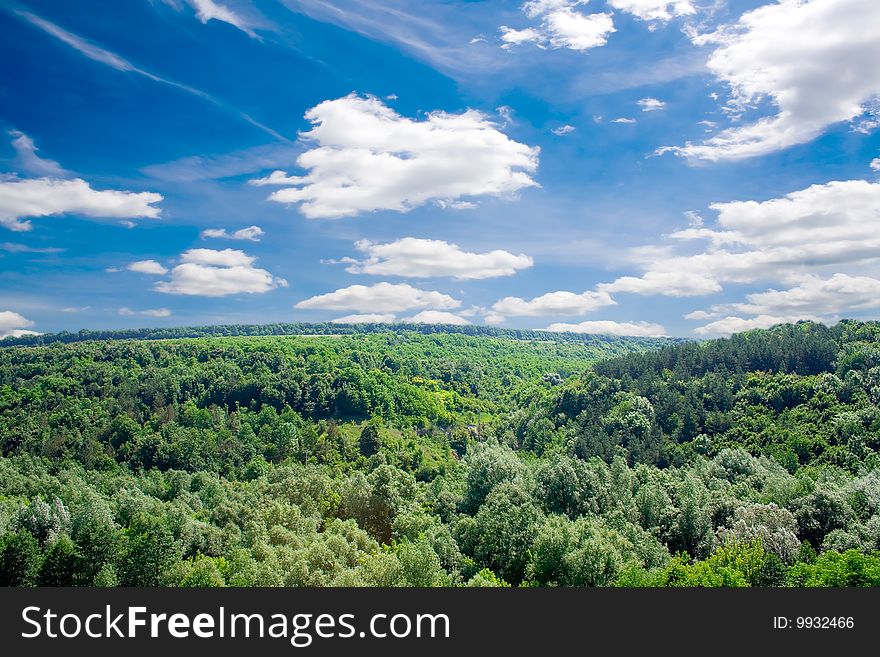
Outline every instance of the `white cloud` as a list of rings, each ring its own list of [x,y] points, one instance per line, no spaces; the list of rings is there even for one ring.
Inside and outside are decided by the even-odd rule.
[[[343,324],[376,323],[393,323],[395,320],[395,314],[371,313],[364,314],[354,314],[341,317],[331,320],[332,323]]]
[[[144,260],[132,262],[125,267],[130,271],[147,274],[156,275],[163,275],[168,272],[167,268],[162,265],[158,262],[154,260]]]
[[[495,250],[483,253],[464,252],[458,245],[443,241],[408,237],[384,244],[377,244],[364,239],[355,244],[357,249],[367,256],[364,260],[343,259],[350,266],[346,269],[349,273],[421,278],[436,277],[452,277],[458,280],[484,279],[512,275],[533,265],[532,258],[524,254],[517,255],[503,250]]]
[[[666,103],[655,98],[648,97],[639,100],[637,103],[641,108],[643,112],[648,112],[661,110],[665,108]]]
[[[748,319],[734,316],[729,316],[695,329],[695,333],[707,336],[727,336],[734,333],[756,329],[765,329],[780,324],[785,323],[792,320],[785,318],[770,316],[760,316]]]
[[[524,43],[533,43],[542,48],[565,48],[577,51],[584,51],[605,45],[610,34],[615,31],[611,13],[597,13],[585,14],[576,10],[577,5],[585,4],[585,0],[534,0],[523,5],[522,10],[530,18],[539,20],[539,25],[518,30],[505,26],[500,26],[502,47],[508,49]]]
[[[880,4],[875,0],[782,0],[743,14],[737,23],[721,27],[713,33],[693,36],[695,44],[717,46],[708,59],[708,70],[731,89],[730,109],[736,116],[766,100],[776,107],[776,114],[742,125],[735,125],[698,144],[690,143],[672,150],[683,156],[714,161],[754,157],[808,142],[822,134],[830,125],[859,118],[880,92]]]
[[[26,335],[38,335],[39,333],[26,329],[34,324],[32,321],[15,312],[6,310],[8,311],[0,311],[0,339],[7,337],[18,337]]]
[[[631,14],[644,21],[669,21],[675,17],[688,16],[696,13],[696,9],[690,0],[608,0],[608,4],[617,9]]]
[[[164,197],[159,193],[107,190],[101,191],[93,189],[87,182],[81,179],[64,180],[54,178],[14,179],[0,179],[0,225],[14,231],[28,231],[33,228],[28,218],[66,214],[76,214],[94,218],[129,218],[140,217],[157,218],[161,210],[152,204],[162,201]]]
[[[642,321],[638,322],[619,322],[607,320],[587,321],[573,324],[569,323],[553,323],[544,330],[554,332],[570,332],[575,333],[646,337],[657,337],[667,335],[665,328],[661,325]]]
[[[188,0],[189,4],[193,7],[199,20],[205,24],[211,20],[216,20],[230,24],[254,38],[258,38],[254,31],[252,26],[249,21],[226,6],[218,3],[213,0]]]
[[[585,314],[606,306],[615,305],[615,302],[606,291],[588,291],[578,294],[566,291],[554,291],[529,300],[525,300],[518,297],[506,297],[494,303],[486,319],[491,323],[497,323],[507,316],[528,316],[532,317],[549,316],[572,316]]]
[[[376,98],[352,94],[343,98],[322,102],[304,115],[314,127],[300,136],[311,147],[297,158],[297,164],[309,172],[303,176],[288,176],[280,170],[251,184],[276,184],[289,186],[274,192],[269,199],[281,203],[300,203],[300,210],[307,218],[333,218],[380,210],[406,212],[431,200],[457,201],[463,197],[511,195],[521,189],[537,185],[530,174],[537,170],[539,150],[509,139],[482,113],[472,110],[459,114],[432,111],[421,121],[403,117]]]
[[[422,311],[413,316],[405,318],[401,321],[411,323],[439,324],[460,325],[467,325],[471,324],[468,320],[461,316],[450,312],[430,310]]]
[[[39,176],[62,177],[67,175],[66,171],[55,161],[40,157],[37,153],[38,149],[32,139],[27,135],[17,130],[10,130],[9,135],[13,138],[11,143],[16,153],[13,163],[20,171],[30,175]]]
[[[514,113],[512,107],[505,105],[503,105],[496,108],[497,115],[501,119],[500,123],[501,127],[507,127],[514,123]]]
[[[637,119],[626,117],[620,117],[611,120],[610,123],[623,124],[633,124],[637,123]]]
[[[576,129],[575,127],[567,124],[566,125],[560,126],[552,129],[551,132],[555,135],[559,136],[563,136],[575,131]]]
[[[160,318],[168,317],[172,315],[172,311],[166,308],[150,309],[136,311],[126,307],[119,308],[118,314],[122,316],[146,316]]]
[[[871,170],[875,171],[880,172],[880,158],[875,158],[870,162],[869,166]]]
[[[284,279],[273,276],[270,272],[254,266],[255,258],[239,250],[227,249],[221,251],[206,249],[191,249],[181,254],[181,263],[172,269],[170,279],[155,284],[153,290],[170,294],[216,297],[243,293],[258,294],[267,292],[278,287],[286,287],[287,283]]]
[[[712,277],[696,276],[690,272],[666,271],[649,271],[641,277],[624,276],[611,283],[598,284],[597,289],[612,293],[633,293],[642,295],[691,296],[707,294],[721,291],[721,286]]]
[[[685,319],[698,320],[719,319],[694,330],[700,334],[724,334],[729,329],[764,328],[779,323],[806,320],[833,322],[844,316],[851,317],[865,311],[880,308],[880,279],[837,273],[828,278],[812,275],[806,275],[798,279],[794,286],[784,290],[772,290],[748,294],[744,303],[735,303],[714,305],[707,311],[700,310],[687,314]],[[745,320],[741,316],[748,315],[754,316]]]
[[[270,143],[221,154],[187,156],[166,162],[142,167],[141,172],[154,178],[178,183],[220,179],[247,174],[252,174],[269,169],[293,166],[301,150],[297,145],[286,143]]]
[[[413,287],[407,284],[394,284],[383,282],[370,286],[354,285],[298,302],[294,308],[304,309],[348,310],[363,313],[393,313],[413,309],[430,309],[447,310],[459,307],[461,302],[448,295],[435,291],[428,291]]]
[[[645,263],[646,273],[639,277],[624,277],[608,284],[601,284],[596,288],[610,292],[629,292],[675,296],[690,296],[720,291],[724,283],[750,283],[761,280],[789,280],[836,265],[875,262],[880,258],[880,184],[861,180],[850,180],[819,184],[768,201],[738,201],[711,204],[711,208],[718,213],[716,228],[695,227],[673,233],[671,237],[688,244],[701,241],[709,242],[704,251],[689,255],[660,252]]]
[[[463,210],[473,209],[477,207],[477,204],[467,201],[447,201],[442,199],[438,199],[433,203],[438,207],[442,209]]]
[[[248,227],[240,229],[230,233],[224,228],[218,229],[206,229],[200,232],[200,237],[204,239],[214,238],[218,239],[243,240],[258,242],[265,233],[259,226],[253,225]]]

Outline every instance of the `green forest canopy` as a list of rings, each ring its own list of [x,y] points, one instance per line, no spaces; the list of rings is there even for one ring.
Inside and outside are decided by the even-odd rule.
[[[832,327],[805,322],[703,343],[506,331],[481,327],[286,325],[77,333],[5,340],[0,359],[0,584],[12,585],[221,586],[225,585],[578,586],[880,586],[880,324],[846,321]]]

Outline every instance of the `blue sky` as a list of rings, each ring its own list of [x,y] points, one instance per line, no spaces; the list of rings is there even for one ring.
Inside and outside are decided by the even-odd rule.
[[[535,0],[531,2],[435,0],[148,0],[79,2],[0,0],[0,324],[0,335],[96,328],[294,321],[435,321],[620,334],[707,337],[799,319],[876,318],[880,311],[880,4],[873,0]]]

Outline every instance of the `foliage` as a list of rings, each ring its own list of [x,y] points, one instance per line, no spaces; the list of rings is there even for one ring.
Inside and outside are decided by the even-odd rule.
[[[876,586],[880,585],[880,324],[845,321],[831,328],[803,322],[699,344],[502,331],[483,328],[281,325],[36,336],[4,342],[0,355],[0,582],[8,586]]]

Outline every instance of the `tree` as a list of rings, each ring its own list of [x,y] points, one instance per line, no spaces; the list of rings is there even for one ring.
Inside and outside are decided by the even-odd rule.
[[[359,439],[359,446],[360,452],[363,456],[368,457],[372,456],[378,452],[381,446],[380,434],[377,424],[372,422],[364,425],[361,431]]]
[[[162,575],[179,559],[178,547],[164,519],[143,515],[136,518],[127,532],[125,545],[119,565],[119,583],[123,586],[159,586]]]
[[[39,573],[38,580],[40,586],[57,587],[71,586],[75,583],[76,569],[79,561],[73,541],[65,534],[61,534],[51,545],[46,552]]]
[[[494,571],[506,581],[514,583],[522,581],[534,538],[536,526],[542,517],[532,498],[520,485],[506,481],[495,488],[474,518],[473,555],[477,562]]]
[[[16,587],[36,586],[38,579],[38,575],[41,563],[41,556],[39,543],[30,532],[23,530],[8,533],[0,537],[0,586]]]

